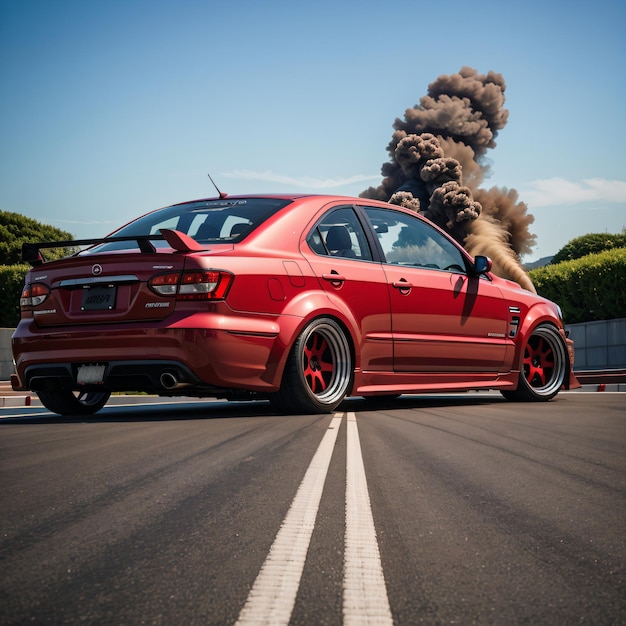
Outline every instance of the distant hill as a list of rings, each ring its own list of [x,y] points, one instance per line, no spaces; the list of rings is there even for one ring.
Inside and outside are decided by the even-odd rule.
[[[543,257],[531,263],[524,263],[523,266],[526,270],[534,269],[548,265],[552,259],[554,255],[551,256]]]

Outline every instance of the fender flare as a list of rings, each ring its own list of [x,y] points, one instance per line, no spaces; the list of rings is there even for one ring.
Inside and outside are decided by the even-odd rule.
[[[360,357],[355,347],[361,344],[362,333],[354,317],[332,297],[322,289],[318,291],[309,291],[292,299],[281,313],[278,320],[280,329],[268,359],[266,371],[262,378],[279,390],[285,366],[292,347],[303,328],[312,320],[319,317],[330,317],[337,321],[346,332],[352,353],[354,370],[360,368]]]
[[[537,303],[531,306],[524,318],[518,334],[519,340],[516,344],[516,348],[513,363],[516,370],[519,370],[522,356],[522,351],[526,343],[527,339],[537,327],[543,324],[547,324],[555,328],[558,332],[562,339],[564,347],[568,355],[567,367],[568,369],[564,384],[567,389],[576,387],[577,381],[572,382],[573,370],[572,364],[573,348],[571,341],[567,339],[564,326],[560,315],[555,315],[555,304],[549,301]],[[555,318],[559,320],[559,324],[555,324]]]

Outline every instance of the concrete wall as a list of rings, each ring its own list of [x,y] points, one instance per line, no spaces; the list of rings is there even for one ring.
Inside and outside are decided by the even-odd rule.
[[[570,338],[574,341],[575,353],[575,370],[612,369],[626,368],[626,318],[604,321],[599,321],[566,325],[566,329],[570,331]]]
[[[626,368],[626,318],[612,320],[566,325],[575,344],[575,370]],[[8,380],[14,371],[12,362],[11,337],[14,329],[6,328],[0,328],[0,380]]]
[[[14,331],[12,328],[0,328],[0,380],[4,381],[9,380],[11,373],[14,373],[14,369],[12,361],[11,342],[11,337]]]

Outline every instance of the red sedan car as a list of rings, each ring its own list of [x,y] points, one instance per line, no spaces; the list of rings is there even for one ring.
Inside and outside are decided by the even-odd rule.
[[[240,399],[269,398],[280,410],[294,413],[334,411],[346,396],[376,396],[492,388],[513,400],[547,401],[564,388],[579,386],[572,372],[573,344],[566,337],[558,306],[492,274],[490,260],[480,256],[473,259],[442,230],[414,212],[377,201],[334,196],[297,195],[227,196],[194,201],[158,209],[131,222],[104,239],[25,245],[24,256],[32,263],[21,299],[21,319],[12,340],[17,373],[12,378],[14,390],[34,390],[48,409],[61,414],[93,414],[106,403],[112,391],[140,391],[167,396],[189,396]],[[44,262],[40,248],[73,245],[90,246],[62,260]]]

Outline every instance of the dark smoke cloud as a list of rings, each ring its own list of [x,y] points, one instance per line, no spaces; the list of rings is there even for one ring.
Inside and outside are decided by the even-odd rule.
[[[528,230],[535,218],[527,213],[527,206],[518,200],[517,191],[494,187],[488,190],[480,188],[489,169],[484,158],[487,150],[495,147],[497,134],[507,124],[508,112],[504,107],[506,86],[502,75],[491,71],[484,75],[469,67],[464,67],[456,74],[441,76],[428,86],[428,92],[414,108],[407,109],[403,120],[397,118],[393,125],[394,131],[387,149],[391,160],[383,164],[381,171],[383,178],[381,185],[362,192],[361,197],[390,201],[420,212],[446,230],[473,254],[484,254],[492,257],[496,274],[516,281],[529,291],[536,291],[519,261],[519,255],[531,252],[536,237]]]

